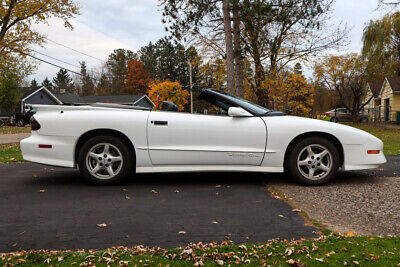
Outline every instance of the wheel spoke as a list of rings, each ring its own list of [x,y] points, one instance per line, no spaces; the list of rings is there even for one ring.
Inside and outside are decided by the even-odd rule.
[[[122,160],[122,157],[120,156],[117,156],[113,157],[109,157],[112,161],[113,162],[118,162]]]
[[[109,144],[105,144],[104,147],[103,153],[105,154],[109,154]]]
[[[113,170],[111,165],[106,169],[108,173],[110,176],[114,176],[115,174]]]
[[[319,154],[315,156],[319,157],[321,159],[325,157],[329,152],[326,150],[324,150]]]
[[[91,152],[90,151],[89,156],[97,160],[100,159],[98,158],[102,156],[93,152]]]
[[[313,179],[314,177],[315,169],[311,168],[310,167],[308,175],[309,179]]]
[[[330,168],[329,167],[322,164],[319,166],[318,165],[318,169],[322,170],[326,172],[329,172],[330,170]]]
[[[311,146],[309,146],[307,147],[308,157],[310,157],[314,155],[314,153],[312,149]]]
[[[92,171],[90,171],[94,174],[97,174],[99,170],[100,171],[102,168],[98,163]]]
[[[300,166],[304,166],[308,165],[308,161],[310,160],[306,159],[305,160],[299,161],[298,164]]]

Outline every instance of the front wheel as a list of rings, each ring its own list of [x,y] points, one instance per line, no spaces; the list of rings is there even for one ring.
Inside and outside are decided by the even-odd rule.
[[[84,144],[80,151],[78,160],[79,168],[85,179],[90,182],[95,184],[104,185],[115,184],[121,182],[130,174],[133,167],[134,161],[133,157],[128,145],[116,137],[110,136],[99,136],[91,139]]]
[[[305,185],[322,185],[330,181],[335,177],[340,166],[340,157],[337,149],[331,142],[324,138],[315,136],[317,137],[309,137],[304,139],[296,144],[289,153],[286,164],[285,169],[296,182]]]

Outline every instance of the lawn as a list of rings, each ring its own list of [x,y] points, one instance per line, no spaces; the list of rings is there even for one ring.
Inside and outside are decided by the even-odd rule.
[[[0,145],[0,163],[1,163],[22,162],[23,160],[19,144],[15,144],[11,145]]]
[[[29,133],[31,132],[31,128],[29,127],[19,127],[3,126],[4,127],[0,127],[0,134],[10,134],[25,133]]]
[[[370,133],[375,136],[382,140],[384,143],[384,151],[385,155],[400,155],[400,129],[392,128],[394,129],[386,129],[382,127],[362,124],[352,125],[354,124],[347,124],[349,125],[360,129]]]
[[[190,245],[185,248],[167,250],[161,249],[149,249],[141,247],[127,248],[122,247],[104,250],[85,250],[61,252],[52,251],[34,251],[5,254],[0,254],[0,266],[12,266],[16,264],[25,265],[46,266],[50,265],[57,266],[105,266],[109,265],[118,266],[193,266],[246,265],[256,266],[261,265],[324,266],[328,265],[337,266],[349,265],[354,266],[397,266],[400,262],[400,238],[392,237],[383,238],[379,237],[346,237],[335,234],[329,237],[323,236],[315,240],[303,240],[290,242],[284,241],[276,241],[264,244],[233,245],[229,240],[220,245],[215,243]]]

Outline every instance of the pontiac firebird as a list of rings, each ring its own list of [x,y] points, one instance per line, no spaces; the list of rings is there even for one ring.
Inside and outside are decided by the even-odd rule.
[[[20,142],[24,160],[55,166],[78,168],[86,180],[97,184],[111,184],[119,182],[135,173],[180,172],[265,172],[286,173],[298,183],[309,185],[322,185],[333,179],[340,168],[345,171],[352,170],[373,169],[386,162],[383,152],[383,142],[369,133],[344,125],[319,120],[290,116],[264,108],[240,98],[212,89],[204,89],[199,96],[220,111],[216,115],[194,114],[172,111],[168,109],[157,111],[138,107],[110,104],[95,104],[88,106],[51,106],[41,105],[33,106],[37,113],[31,118],[32,135]]]

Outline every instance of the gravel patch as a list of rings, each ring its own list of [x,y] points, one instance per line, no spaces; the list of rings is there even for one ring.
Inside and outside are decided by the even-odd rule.
[[[286,195],[295,206],[304,211],[312,218],[321,223],[329,229],[342,233],[346,233],[351,231],[359,235],[400,235],[400,177],[383,177],[369,176],[362,173],[354,172],[341,173],[337,179],[329,185],[317,187],[309,187],[296,185],[282,176],[278,175],[266,179],[267,186]]]

